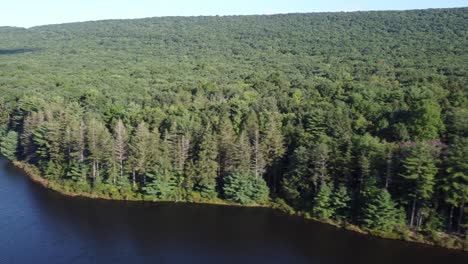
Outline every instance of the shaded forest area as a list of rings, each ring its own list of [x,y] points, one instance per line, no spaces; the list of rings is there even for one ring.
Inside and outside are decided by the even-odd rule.
[[[266,16],[155,18],[132,20],[114,20],[23,28],[0,27],[0,149],[7,158],[26,162],[37,167],[45,178],[75,193],[93,193],[107,198],[213,202],[227,201],[244,205],[273,204],[322,220],[357,225],[367,230],[386,233],[416,230],[434,237],[442,236],[440,232],[463,234],[467,230],[468,172],[468,153],[467,40],[468,8],[414,11],[298,14]]]

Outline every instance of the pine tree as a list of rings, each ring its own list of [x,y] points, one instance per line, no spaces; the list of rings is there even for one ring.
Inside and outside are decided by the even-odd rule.
[[[1,139],[0,146],[0,150],[3,155],[10,160],[16,160],[17,158],[16,153],[17,155],[18,141],[18,133],[16,132],[11,130]]]
[[[285,143],[283,135],[281,129],[281,115],[277,112],[267,113],[270,117],[266,125],[264,130],[261,134],[262,136],[261,138],[262,157],[264,160],[266,169],[267,169],[268,182],[273,192],[277,192],[278,188],[278,184],[280,184],[281,170],[282,165],[280,162],[286,152]]]
[[[91,119],[87,126],[87,132],[86,136],[87,147],[89,154],[88,158],[91,162],[92,166],[92,177],[94,181],[96,178],[100,177],[102,166],[108,165],[111,161],[112,155],[112,136],[102,122],[98,121],[95,119]]]
[[[5,102],[3,97],[0,97],[0,127],[6,127],[9,121],[9,110]]]
[[[220,168],[219,169],[219,175],[222,177],[226,176],[230,173],[234,171],[234,157],[235,141],[235,137],[233,127],[231,121],[227,118],[223,118],[220,123],[218,130],[218,143],[219,149],[218,147],[219,154],[218,156]]]
[[[362,223],[364,227],[371,229],[383,231],[391,231],[399,222],[398,218],[399,212],[396,208],[396,204],[392,201],[391,196],[386,189],[382,189],[373,195],[369,197],[365,204],[363,208],[362,219]]]
[[[329,149],[327,144],[322,140],[322,142],[313,145],[312,147],[310,156],[313,167],[312,180],[316,188],[324,183],[328,178],[328,172],[327,167],[329,160]]]
[[[418,144],[412,148],[409,154],[403,161],[403,172],[399,175],[408,181],[407,182],[409,187],[408,194],[412,200],[411,207],[410,227],[412,227],[414,223],[415,214],[417,210],[417,203],[421,201],[425,201],[432,197],[435,182],[434,178],[437,173],[437,168],[429,146],[424,142]]]
[[[202,140],[200,144],[199,149],[196,160],[194,165],[195,169],[195,189],[199,191],[203,197],[208,198],[212,198],[216,196],[216,180],[218,172],[218,165],[217,161],[218,157],[218,152],[215,138],[212,133],[210,128],[208,128],[204,131]]]
[[[23,124],[23,129],[20,138],[20,142],[22,149],[22,154],[25,160],[31,160],[35,152],[32,136],[34,132],[44,121],[44,116],[42,112],[32,112],[25,118]]]
[[[340,185],[336,191],[331,195],[331,198],[330,205],[333,211],[333,213],[332,218],[338,220],[343,220],[347,218],[348,217],[349,203],[351,200],[351,198],[349,194],[345,185]]]
[[[264,159],[267,166],[271,166],[280,159],[284,155],[286,150],[285,147],[284,138],[281,131],[279,121],[276,119],[279,119],[279,114],[270,113],[272,116],[267,126],[263,136],[262,142],[263,142],[262,146]]]
[[[50,180],[56,180],[60,178],[63,175],[62,166],[58,163],[51,160],[49,160],[44,171],[44,177]]]
[[[290,202],[297,205],[307,200],[313,194],[313,189],[311,185],[311,181],[309,179],[310,175],[309,171],[310,157],[308,151],[305,147],[301,146],[296,149],[290,157],[290,161],[288,169],[286,174],[283,178],[281,184],[283,196]]]
[[[259,130],[258,129],[253,132],[253,138],[250,140],[252,141],[251,146],[251,170],[254,174],[256,178],[263,177],[263,175],[265,171],[265,166],[266,166],[262,150],[261,151],[261,146]]]
[[[170,130],[166,132],[165,137],[169,145],[170,156],[174,170],[181,175],[184,173],[185,167],[189,156],[190,142],[190,136],[178,130],[177,124],[173,123]]]
[[[66,141],[66,147],[69,152],[69,156],[71,161],[77,162],[81,164],[85,161],[86,137],[86,124],[81,120],[77,118],[73,118],[67,125],[66,131],[70,131]]]
[[[450,147],[447,159],[447,168],[445,176],[442,180],[441,188],[443,192],[443,196],[446,203],[450,205],[450,209],[448,223],[448,230],[451,231],[453,219],[453,212],[455,207],[459,207],[458,230],[460,230],[462,223],[464,209],[466,201],[468,201],[468,164],[467,160],[468,156],[468,138],[455,137],[454,142]]]
[[[320,218],[321,219],[329,219],[333,214],[333,210],[331,204],[331,189],[328,185],[328,184],[325,183],[321,185],[319,190],[314,200],[314,206],[312,210],[312,214],[316,217]]]
[[[325,134],[326,130],[325,111],[319,108],[317,108],[307,114],[306,118],[306,122],[305,128],[306,132],[310,134],[310,139],[315,142],[319,141],[320,138]]]
[[[149,149],[153,147],[150,143],[151,143],[151,137],[150,132],[147,126],[144,122],[138,123],[138,125],[131,139],[129,147],[130,151],[130,164],[132,172],[132,180],[134,187],[136,184],[137,176],[145,177],[148,168],[147,165],[149,157]]]
[[[62,164],[65,159],[65,153],[63,148],[64,146],[64,130],[63,123],[59,120],[55,120],[47,122],[47,128],[46,139],[48,142],[48,149],[50,160],[58,164]]]
[[[76,182],[81,182],[86,180],[86,173],[87,173],[84,165],[76,161],[72,160],[69,165],[67,169],[66,176]]]
[[[242,131],[237,139],[232,152],[232,160],[233,164],[231,169],[236,172],[249,173],[251,172],[251,147],[246,132]]]
[[[267,185],[265,181],[260,177],[257,181],[253,174],[242,172],[236,172],[229,175],[224,178],[223,190],[225,198],[236,203],[245,204],[262,203],[267,201],[269,196],[269,190]]]
[[[128,135],[127,130],[121,119],[119,119],[116,124],[115,126],[114,133],[114,153],[115,159],[118,164],[119,168],[119,176],[123,178],[124,168],[124,161],[127,159],[128,153],[127,154],[128,149]]]
[[[35,155],[40,159],[43,161],[48,161],[49,159],[49,143],[47,134],[48,132],[48,128],[46,123],[44,123],[34,130],[32,138],[33,141],[35,146]]]

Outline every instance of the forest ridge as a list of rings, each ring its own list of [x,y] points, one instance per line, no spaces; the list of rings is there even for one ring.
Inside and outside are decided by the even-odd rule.
[[[419,240],[413,232],[449,247],[462,247],[458,238],[447,234],[462,234],[467,230],[466,203],[468,199],[468,148],[467,46],[468,8],[428,10],[214,17],[175,17],[101,21],[23,28],[0,27],[0,150],[8,158],[34,166],[46,180],[58,188],[78,194],[91,193],[99,197],[116,199],[159,200],[229,203],[252,205],[271,205],[326,221],[359,226],[365,230]]]

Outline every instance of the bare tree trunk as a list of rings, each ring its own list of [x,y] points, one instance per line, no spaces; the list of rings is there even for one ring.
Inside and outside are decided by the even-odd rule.
[[[100,176],[100,173],[99,162],[96,163],[97,178],[101,177]]]
[[[420,228],[422,224],[423,216],[420,210],[417,215],[417,227]]]
[[[120,177],[123,177],[123,160],[120,160]]]
[[[451,232],[452,228],[453,216],[454,207],[452,204],[450,208],[449,219],[447,228],[448,232]]]
[[[388,189],[389,185],[391,181],[392,162],[392,153],[393,152],[389,151],[387,156],[386,165],[386,174],[385,185],[385,189]]]
[[[93,181],[96,177],[96,163],[97,162],[93,161]]]
[[[416,198],[413,199],[413,200],[411,213],[410,222],[409,226],[412,227],[413,227],[414,220],[416,207]]]
[[[134,169],[132,172],[132,175],[133,185],[135,188],[136,184],[136,173]]]

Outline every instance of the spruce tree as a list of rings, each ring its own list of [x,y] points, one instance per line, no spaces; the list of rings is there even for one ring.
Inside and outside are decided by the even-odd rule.
[[[235,142],[235,138],[233,126],[231,121],[226,117],[221,118],[220,124],[218,128],[218,143],[219,149],[218,147],[219,154],[218,156],[220,168],[219,172],[222,177],[226,176],[234,171],[235,164],[234,159],[235,154],[234,153],[236,143]]]
[[[197,156],[194,166],[196,175],[195,176],[195,189],[201,193],[203,197],[208,198],[212,198],[216,196],[216,180],[218,172],[218,165],[217,161],[218,157],[218,152],[215,138],[212,133],[210,128],[207,128],[204,132]]]
[[[330,206],[331,206],[333,213],[332,218],[338,220],[343,220],[347,218],[351,199],[350,195],[348,193],[347,189],[345,185],[340,185],[333,193],[331,196]]]
[[[369,197],[364,206],[362,212],[362,225],[367,228],[376,230],[385,231],[390,231],[399,223],[398,218],[399,212],[396,208],[396,204],[392,201],[391,196],[386,189],[382,189],[375,194]]]
[[[325,183],[321,185],[319,190],[314,200],[314,205],[312,210],[312,214],[316,217],[322,219],[329,219],[333,214],[333,210],[331,204],[331,188],[328,186],[329,185]]]
[[[431,198],[434,190],[435,176],[437,173],[437,168],[429,146],[427,143],[421,142],[411,149],[409,154],[403,161],[403,172],[399,175],[407,181],[408,191],[408,195],[412,200],[411,205],[411,212],[409,225],[413,227],[415,215],[417,210],[418,202],[423,202]]]
[[[450,205],[450,209],[448,221],[448,230],[451,231],[452,229],[453,216],[455,207],[459,207],[458,229],[460,230],[462,223],[465,204],[468,200],[468,164],[467,160],[468,156],[468,138],[455,137],[453,144],[449,146],[449,151],[447,159],[447,169],[442,180],[441,188],[443,192],[443,196],[446,203]]]
[[[18,141],[18,133],[14,131],[10,131],[1,139],[0,144],[0,150],[3,155],[7,158],[11,160],[16,160],[17,158],[16,153],[17,155]]]
[[[301,146],[294,150],[294,151],[290,158],[288,169],[286,174],[283,178],[281,184],[283,196],[290,202],[296,205],[303,204],[313,193],[313,189],[311,185],[309,169],[310,159],[308,150],[305,147]]]
[[[263,203],[267,201],[269,197],[269,190],[267,185],[263,178],[255,179],[255,176],[253,174],[246,172],[234,172],[224,178],[223,190],[225,198],[229,200],[237,203],[244,204]]]
[[[133,135],[129,144],[130,154],[130,161],[129,161],[132,173],[132,182],[134,186],[136,186],[137,176],[141,177],[145,177],[148,167],[147,167],[149,156],[150,148],[154,147],[150,145],[151,139],[150,132],[145,122],[140,122],[137,127]]]
[[[328,178],[328,171],[327,167],[329,160],[329,149],[325,139],[323,139],[318,143],[313,145],[311,151],[310,156],[313,167],[312,170],[312,181],[316,188],[324,183]]]
[[[121,119],[118,119],[115,126],[114,131],[114,156],[119,168],[119,176],[123,178],[124,168],[124,162],[128,157],[128,135],[127,130]]]

